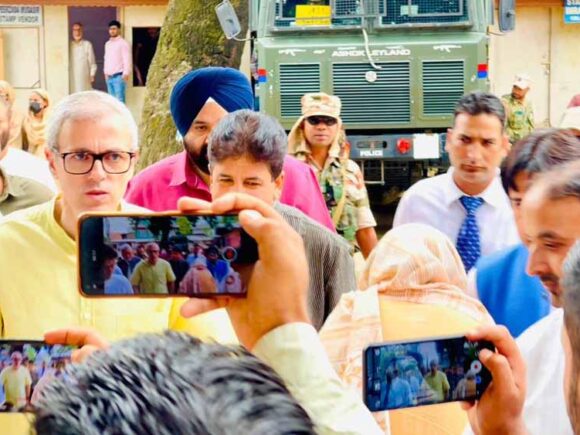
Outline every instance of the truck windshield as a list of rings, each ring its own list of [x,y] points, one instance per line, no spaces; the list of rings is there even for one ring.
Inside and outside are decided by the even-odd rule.
[[[444,23],[460,23],[469,21],[467,0],[275,0],[275,27],[283,28],[296,27],[336,27],[357,26],[361,25],[363,17],[370,19],[378,19],[381,25],[386,26]]]

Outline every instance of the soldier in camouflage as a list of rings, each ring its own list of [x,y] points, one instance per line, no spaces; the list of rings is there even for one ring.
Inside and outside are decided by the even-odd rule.
[[[530,101],[525,101],[530,88],[530,80],[528,76],[524,75],[517,75],[514,81],[511,94],[502,96],[502,101],[505,107],[507,116],[507,122],[506,131],[512,144],[529,135],[534,129],[534,115],[532,105]]]
[[[349,159],[349,151],[340,116],[341,102],[339,98],[322,93],[304,94],[301,100],[302,106],[302,115],[293,127],[289,135],[289,153],[308,164],[314,169],[337,231],[354,246],[359,248],[366,259],[378,241],[375,230],[376,222],[371,211],[367,192],[361,170],[355,162]]]

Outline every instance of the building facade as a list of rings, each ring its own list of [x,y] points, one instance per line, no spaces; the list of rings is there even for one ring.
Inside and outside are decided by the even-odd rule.
[[[580,24],[565,24],[563,0],[518,0],[516,14],[516,31],[505,35],[492,35],[490,47],[490,72],[492,91],[499,95],[509,93],[515,74],[525,72],[533,79],[530,94],[535,111],[536,125],[544,127],[550,126],[557,127],[568,104],[573,95],[580,94],[580,56],[578,56],[580,44]]]
[[[97,61],[97,76],[93,86],[98,89],[106,90],[103,71],[103,60],[104,44],[108,38],[108,22],[115,18],[122,23],[121,35],[132,45],[134,53],[137,43],[136,38],[146,32],[148,28],[161,28],[167,8],[167,0],[52,0],[29,2],[19,1],[18,7],[37,6],[35,11],[22,9],[21,17],[15,6],[0,4],[0,79],[6,80],[14,86],[16,93],[16,105],[23,110],[27,107],[29,93],[36,88],[46,88],[54,104],[69,93],[69,48],[72,24],[78,21],[82,23],[85,29],[85,39],[91,41],[94,47]],[[145,94],[145,87],[138,84],[133,76],[127,86],[127,105],[139,122]],[[28,13],[29,17],[21,18]]]

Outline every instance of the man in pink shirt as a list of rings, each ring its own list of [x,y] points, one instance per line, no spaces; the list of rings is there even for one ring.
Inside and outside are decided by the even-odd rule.
[[[179,80],[171,94],[171,112],[178,130],[183,138],[185,151],[166,158],[148,167],[132,179],[125,197],[128,202],[156,211],[177,210],[177,199],[184,195],[205,200],[211,200],[208,186],[209,182],[209,166],[207,152],[207,140],[212,130],[227,113],[242,109],[252,109],[254,98],[249,81],[241,72],[230,68],[210,67],[192,71]],[[311,218],[334,231],[334,226],[325,204],[314,172],[305,164],[287,155],[284,162],[284,183],[280,199],[281,203],[295,207]]]
[[[110,39],[105,43],[104,66],[104,70],[107,86],[108,93],[125,103],[125,98],[126,84],[129,79],[132,66],[131,52],[129,44],[120,35],[120,31],[121,25],[119,21],[114,20],[109,23],[109,31]]]

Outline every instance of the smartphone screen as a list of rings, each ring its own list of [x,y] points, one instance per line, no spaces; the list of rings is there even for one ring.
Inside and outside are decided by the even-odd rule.
[[[85,296],[127,297],[132,296],[181,296],[212,297],[217,295],[244,296],[247,292],[247,277],[251,268],[258,258],[258,250],[255,240],[246,233],[241,226],[237,215],[142,215],[86,216],[81,218],[79,236],[79,260],[81,293]]]
[[[70,363],[72,351],[77,348],[73,346],[49,345],[41,341],[22,341],[0,340],[0,412],[26,412],[31,411],[45,388],[53,380],[65,376],[64,371],[66,365]]]
[[[373,412],[448,402],[478,399],[490,383],[491,375],[478,359],[480,349],[487,348],[494,351],[493,344],[486,342],[470,342],[464,337],[454,337],[410,342],[399,342],[388,344],[372,345],[365,349],[363,357],[364,367],[364,377],[363,384],[365,405]]]

